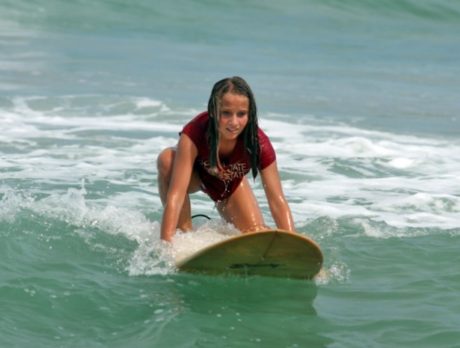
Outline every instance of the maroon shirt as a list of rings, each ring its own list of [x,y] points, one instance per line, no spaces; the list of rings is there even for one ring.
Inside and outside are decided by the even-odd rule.
[[[184,126],[182,133],[186,134],[193,142],[198,150],[198,154],[194,164],[194,168],[197,172],[202,182],[202,188],[215,202],[225,200],[234,192],[244,177],[251,169],[250,158],[247,152],[244,148],[244,140],[239,136],[234,151],[229,155],[225,157],[220,157],[220,161],[223,168],[217,175],[211,171],[209,163],[210,151],[207,139],[206,133],[209,120],[207,112],[203,112],[197,116]],[[259,170],[264,169],[276,160],[276,155],[272,145],[267,135],[259,128],[258,132],[260,151],[260,161]]]

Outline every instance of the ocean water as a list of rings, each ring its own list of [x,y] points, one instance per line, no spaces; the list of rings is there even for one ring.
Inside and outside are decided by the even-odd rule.
[[[0,347],[460,347],[460,82],[460,2],[453,0],[352,0],[222,1],[74,0],[0,0]],[[211,215],[211,222],[197,220],[194,233],[178,234],[170,247],[158,239],[162,208],[157,191],[155,160],[162,148],[175,144],[180,126],[205,108],[212,85],[222,77],[241,75],[252,85],[258,103],[261,127],[269,134],[277,151],[279,171],[299,232],[310,236],[320,244],[325,256],[325,274],[313,281],[263,278],[213,277],[177,273],[174,260],[238,232],[221,222],[213,205],[202,193],[193,197],[193,212]],[[259,180],[252,183],[268,223],[272,222]]]

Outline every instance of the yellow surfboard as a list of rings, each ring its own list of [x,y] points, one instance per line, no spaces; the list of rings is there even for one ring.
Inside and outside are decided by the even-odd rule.
[[[218,275],[237,275],[252,276],[252,275],[290,278],[311,279],[320,271],[323,261],[323,256],[319,245],[309,238],[300,234],[279,230],[271,230],[238,235],[205,248],[178,263],[178,267],[180,271]]]

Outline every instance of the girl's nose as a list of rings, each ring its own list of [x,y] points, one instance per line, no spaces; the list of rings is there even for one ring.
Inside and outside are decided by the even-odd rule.
[[[233,125],[237,123],[237,116],[236,114],[232,114],[229,120],[229,123]]]

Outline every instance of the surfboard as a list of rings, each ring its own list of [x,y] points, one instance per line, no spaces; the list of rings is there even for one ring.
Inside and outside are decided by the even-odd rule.
[[[280,230],[269,230],[258,232],[242,234],[211,245],[178,262],[177,266],[180,271],[216,275],[264,276],[306,279],[311,279],[320,271],[323,261],[323,255],[318,244],[311,239],[301,234]]]

